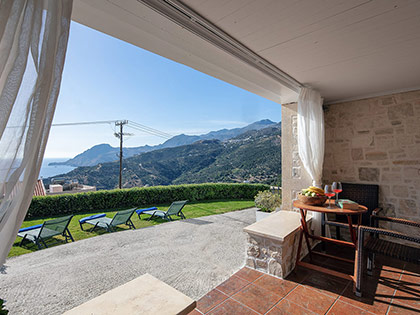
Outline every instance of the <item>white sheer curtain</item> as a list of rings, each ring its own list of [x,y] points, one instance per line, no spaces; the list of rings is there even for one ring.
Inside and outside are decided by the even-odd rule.
[[[0,0],[0,267],[4,262],[15,239],[19,228],[24,219],[32,198],[34,188],[40,169],[58,96],[69,34],[72,0]]]
[[[300,158],[304,167],[311,177],[313,186],[322,187],[322,175],[324,156],[324,133],[324,118],[322,106],[323,100],[321,97],[320,93],[312,89],[305,87],[301,89],[298,100],[298,146]],[[321,225],[321,213],[315,212],[313,215],[313,220],[312,227],[314,228],[315,234],[320,235]]]

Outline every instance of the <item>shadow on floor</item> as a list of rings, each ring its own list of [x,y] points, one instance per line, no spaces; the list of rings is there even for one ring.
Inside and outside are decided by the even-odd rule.
[[[183,220],[179,222],[192,224],[199,225],[204,225],[211,224],[214,222],[204,220],[196,219],[186,219],[188,220]]]

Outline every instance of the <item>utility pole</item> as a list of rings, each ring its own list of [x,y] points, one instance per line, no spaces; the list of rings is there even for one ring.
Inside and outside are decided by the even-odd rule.
[[[122,175],[123,145],[123,137],[133,135],[132,133],[123,133],[123,126],[126,125],[131,128],[151,135],[160,137],[166,139],[171,139],[172,135],[161,131],[138,123],[130,120],[111,120],[109,121],[98,121],[78,122],[60,123],[52,124],[53,127],[62,126],[90,125],[103,124],[114,124],[117,128],[119,125],[119,132],[114,132],[115,136],[120,139],[120,143],[119,162],[120,160],[119,169],[119,188],[122,189]],[[20,128],[23,126],[14,126],[12,127],[5,127],[8,128]]]
[[[128,122],[127,120],[121,120],[123,121],[119,121],[115,122],[115,126],[119,126],[120,127],[120,131],[118,133],[114,133],[115,136],[120,139],[120,144],[119,163],[119,189],[123,188],[122,187],[122,170],[123,150],[123,139],[124,135],[130,135],[132,135],[127,133],[125,134],[123,132],[123,126],[129,123]]]

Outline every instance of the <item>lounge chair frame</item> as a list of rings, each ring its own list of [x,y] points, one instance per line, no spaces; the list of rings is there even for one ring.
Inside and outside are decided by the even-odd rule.
[[[177,216],[182,218],[180,219],[186,219],[185,215],[183,214],[182,210],[188,201],[189,200],[185,200],[181,201],[176,201],[172,203],[166,212],[161,210],[155,210],[145,211],[138,214],[139,218],[140,219],[141,219],[140,215],[143,214],[147,214],[151,216],[146,220],[149,221],[155,217],[160,217],[168,221],[173,221],[172,216]]]
[[[117,212],[112,219],[105,217],[84,221],[83,223],[79,222],[81,228],[84,232],[83,224],[87,223],[93,225],[93,228],[89,231],[92,232],[99,227],[105,228],[108,232],[112,232],[116,231],[116,226],[123,224],[127,225],[131,229],[136,229],[131,219],[132,216],[137,208],[130,209]],[[123,217],[121,221],[121,217]]]
[[[420,264],[420,250],[419,248],[386,240],[379,239],[380,235],[391,237],[420,244],[420,237],[408,235],[395,231],[383,229],[378,227],[378,221],[381,220],[420,228],[420,222],[416,222],[404,219],[381,216],[377,216],[376,212],[371,217],[373,225],[372,227],[364,226],[358,226],[358,246],[356,262],[356,271],[355,296],[362,297],[362,284],[363,264],[366,253],[367,255],[367,274],[372,276],[372,271],[374,267],[375,254],[379,254],[384,255],[408,262]],[[370,235],[365,234],[370,233]]]
[[[70,222],[73,216],[74,215],[63,217],[51,220],[44,221],[41,227],[36,229],[30,230],[24,232],[18,233],[18,236],[22,237],[20,244],[21,247],[25,241],[31,241],[37,245],[38,249],[42,249],[42,244],[45,248],[49,248],[48,247],[45,241],[58,235],[62,235],[65,239],[66,244],[70,241],[75,242],[68,228]],[[64,226],[58,225],[59,229],[58,230],[56,224],[66,222]]]

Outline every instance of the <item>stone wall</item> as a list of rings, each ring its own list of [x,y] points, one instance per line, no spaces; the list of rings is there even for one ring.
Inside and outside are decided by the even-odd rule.
[[[296,262],[300,231],[300,214],[292,211],[280,211],[270,215],[270,216],[243,229],[247,234],[247,252],[246,265],[249,267],[271,275],[283,278],[287,277],[294,268]],[[308,249],[306,243],[303,238],[300,259],[308,254]],[[313,220],[308,215],[307,221],[309,229]]]
[[[275,240],[267,237],[263,237],[252,235],[248,235],[247,240],[248,240],[247,247],[247,256],[246,265],[249,267],[268,274],[278,277],[283,278],[287,277],[294,268],[296,259],[299,235],[298,233],[294,233],[282,241]],[[301,258],[308,254],[306,243],[303,243],[302,249]]]
[[[380,184],[380,204],[384,209],[386,215],[395,216],[420,221],[420,90],[342,103],[325,106],[326,141],[324,167],[324,182],[340,181],[345,182],[376,184]]]

